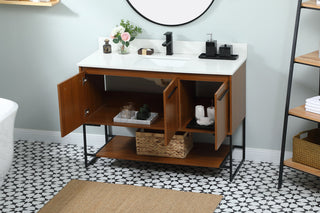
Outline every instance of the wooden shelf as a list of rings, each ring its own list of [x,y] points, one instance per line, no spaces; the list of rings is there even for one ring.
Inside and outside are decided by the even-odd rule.
[[[205,143],[195,143],[193,148],[190,152],[187,157],[183,159],[162,157],[150,156],[137,155],[136,152],[135,137],[115,136],[111,141],[100,150],[97,154],[98,157],[104,157],[118,159],[140,161],[169,164],[183,165],[214,168],[219,168],[224,160],[227,156],[229,152],[229,146],[221,146],[218,151],[214,151],[214,145]]]
[[[164,130],[164,119],[163,115],[159,113],[159,117],[150,125],[133,124],[129,123],[125,123],[113,122],[113,118],[120,112],[120,107],[115,107],[109,106],[106,104],[101,107],[89,117],[86,123],[89,124],[104,125],[115,126],[119,126],[137,128],[151,129],[160,130]]]
[[[307,1],[302,3],[302,7],[316,9],[320,9],[320,5],[318,5],[316,4],[316,0],[309,0],[311,1]]]
[[[295,57],[295,62],[300,63],[302,63],[308,65],[320,67],[320,64],[319,51],[315,51],[298,57],[296,59]]]
[[[34,2],[27,0],[0,0],[0,4],[5,4],[18,5],[35,6],[53,6],[59,3],[60,0],[52,0],[49,2]]]
[[[305,109],[305,105],[300,105],[302,106],[299,106],[289,110],[289,114],[292,115],[306,119],[318,122],[320,122],[320,114],[313,113],[311,112],[307,112]]]
[[[291,159],[287,159],[289,160],[284,161],[284,165],[285,165],[292,168],[305,172],[306,172],[310,174],[315,175],[319,177],[320,177],[320,170],[312,167],[306,166],[306,165],[291,161],[293,160]]]
[[[113,100],[111,101],[106,101],[106,103],[101,106],[94,112],[89,116],[86,122],[88,124],[106,125],[113,126],[121,126],[128,127],[149,129],[164,130],[163,104],[163,98],[162,94],[152,94],[154,93],[149,94],[145,93],[129,92],[109,91],[104,98],[104,100]],[[155,121],[153,124],[149,125],[133,124],[125,123],[113,122],[113,118],[121,111],[121,107],[127,104],[129,102],[134,102],[136,110],[141,106],[146,103],[150,106],[152,112],[156,112],[159,113],[159,117]]]

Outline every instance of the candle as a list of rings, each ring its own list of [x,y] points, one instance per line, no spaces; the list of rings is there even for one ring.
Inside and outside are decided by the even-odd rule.
[[[213,121],[214,121],[215,117],[215,108],[211,106],[212,107],[208,107],[207,110],[207,114],[210,120]]]
[[[195,108],[195,116],[198,121],[200,118],[205,116],[204,107],[205,106],[200,105],[196,105]]]

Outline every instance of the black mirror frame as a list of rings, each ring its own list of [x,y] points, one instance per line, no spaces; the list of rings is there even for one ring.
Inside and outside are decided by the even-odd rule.
[[[184,23],[171,25],[167,24],[159,23],[152,20],[148,18],[142,14],[131,4],[129,0],[126,0],[127,2],[135,12],[137,12],[140,16],[149,21],[156,24],[163,26],[167,26],[171,27],[185,25],[190,23],[196,20],[202,16],[203,14],[207,12],[212,5],[214,1],[215,0],[212,0],[212,1],[205,11],[202,13],[197,17],[191,20]]]

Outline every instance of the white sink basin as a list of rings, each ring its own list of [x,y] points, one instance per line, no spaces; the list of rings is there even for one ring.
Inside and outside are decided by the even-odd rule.
[[[180,59],[174,58],[165,58],[147,57],[140,60],[139,59],[138,64],[143,66],[150,65],[161,67],[183,67],[186,63],[187,61],[188,60],[179,58]],[[168,57],[170,57],[169,55]]]

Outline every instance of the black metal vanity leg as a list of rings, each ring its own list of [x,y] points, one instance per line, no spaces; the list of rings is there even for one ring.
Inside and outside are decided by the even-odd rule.
[[[233,167],[233,161],[232,163],[233,157],[232,152],[233,152],[232,137],[232,135],[230,135],[229,138],[230,153],[230,164],[229,162],[230,168],[229,167],[230,171],[229,169],[230,175],[230,182],[232,181],[233,177],[232,169]]]
[[[109,141],[108,142],[114,137],[112,129],[112,126],[108,126],[108,131],[109,135],[108,136],[112,138],[107,140]]]
[[[109,138],[108,130],[108,126],[107,125],[103,126],[105,127],[105,144],[109,143],[108,142],[108,136]]]
[[[243,153],[242,160],[245,160],[246,150],[246,118],[243,119],[242,135],[242,145]]]
[[[88,165],[88,163],[87,156],[88,156],[87,153],[87,147],[86,132],[86,126],[87,125],[83,124],[83,134],[84,148],[84,155],[85,167],[89,166]]]

